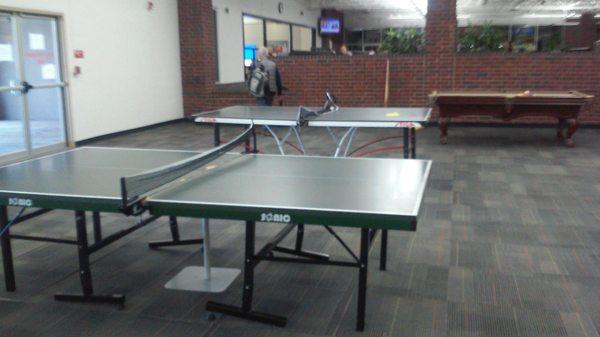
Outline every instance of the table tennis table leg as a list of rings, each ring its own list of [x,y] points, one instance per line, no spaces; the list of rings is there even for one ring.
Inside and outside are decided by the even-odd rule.
[[[256,226],[255,221],[246,221],[245,248],[244,271],[244,280],[242,300],[242,307],[238,307],[210,301],[206,305],[206,310],[236,317],[274,325],[282,327],[288,323],[285,317],[259,312],[253,311],[252,307],[254,284],[254,269],[260,261],[255,254]]]
[[[357,128],[353,127],[350,127],[344,134],[339,141],[337,145],[336,150],[334,154],[334,157],[339,157],[340,152],[342,151],[342,147],[344,147],[344,143],[347,143],[346,144],[343,157],[346,157],[349,151],[350,146]]]
[[[82,302],[107,303],[112,304],[116,304],[123,308],[125,301],[125,296],[116,294],[115,295],[99,296],[94,294],[89,258],[91,253],[88,243],[86,220],[86,216],[85,211],[75,211],[78,253],[80,282],[82,287],[83,294],[55,294],[55,300],[59,301]]]
[[[98,242],[102,241],[102,232],[100,214],[99,212],[93,212],[93,224],[94,242],[98,243]]]
[[[148,243],[149,248],[153,249],[163,247],[179,246],[188,245],[199,244],[203,244],[204,242],[202,238],[196,239],[181,240],[179,231],[178,226],[177,217],[173,216],[169,216],[169,224],[172,240],[164,241],[157,241]]]
[[[403,155],[404,159],[408,159],[409,157],[410,148],[410,144],[409,129],[407,128],[403,128],[403,148],[404,152]]]
[[[218,123],[215,123],[213,126],[213,136],[214,146],[217,147],[221,144],[220,135],[220,127]]]
[[[410,134],[411,144],[411,157],[412,159],[416,159],[416,128],[411,128],[410,130],[411,136]]]
[[[253,127],[252,130],[253,146],[252,153],[256,154],[260,151],[258,151],[257,142],[256,127]]]
[[[367,286],[368,264],[369,240],[369,228],[361,228],[360,249],[359,274],[358,296],[357,301],[357,314],[356,331],[364,331],[365,325],[366,301]]]
[[[16,291],[16,285],[13,262],[12,249],[10,235],[10,230],[6,229],[3,236],[0,238],[0,242],[2,251],[2,257],[6,291],[11,292]],[[6,226],[8,226],[8,211],[6,206],[0,206],[0,232],[5,229]]]

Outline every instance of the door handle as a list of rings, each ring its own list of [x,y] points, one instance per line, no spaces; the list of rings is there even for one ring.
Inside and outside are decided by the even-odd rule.
[[[27,94],[31,89],[34,89],[34,86],[33,86],[24,80],[21,84],[23,88],[21,90],[23,94]]]

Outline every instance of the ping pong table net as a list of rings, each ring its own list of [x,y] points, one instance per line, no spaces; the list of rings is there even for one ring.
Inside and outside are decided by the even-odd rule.
[[[180,161],[134,175],[120,178],[122,202],[121,211],[129,215],[136,215],[145,212],[144,201],[152,192],[157,190],[196,170],[213,161],[252,137],[254,125],[252,123],[244,132],[231,141],[211,150]]]
[[[337,111],[340,109],[337,105],[333,104],[326,103],[323,108],[317,110],[313,110],[301,106],[299,110],[299,114],[298,119],[300,125],[305,125],[310,119],[317,118],[321,115],[328,113]]]

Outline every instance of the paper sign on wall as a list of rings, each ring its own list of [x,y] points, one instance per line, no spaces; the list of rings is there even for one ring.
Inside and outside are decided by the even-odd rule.
[[[13,62],[13,53],[12,46],[9,44],[0,44],[0,62],[4,61],[7,62]]]
[[[45,40],[45,36],[42,34],[38,34],[30,33],[29,36],[29,46],[31,50],[44,50],[46,49]]]
[[[46,64],[41,67],[42,73],[42,78],[45,80],[52,80],[56,79],[57,74],[56,72],[56,68],[54,64]]]

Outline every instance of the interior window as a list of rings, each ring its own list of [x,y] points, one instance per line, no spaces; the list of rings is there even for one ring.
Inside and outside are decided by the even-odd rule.
[[[288,24],[270,21],[266,20],[266,31],[267,47],[272,48],[274,54],[278,56],[284,56],[289,54],[290,50],[290,44],[291,40],[290,33],[290,24]]]
[[[244,66],[249,68],[255,58],[256,52],[258,48],[264,45],[264,20],[262,19],[246,15],[243,16],[244,32]]]
[[[312,37],[313,36],[311,28],[293,25],[292,28],[292,41],[293,51],[310,52],[313,44]]]

